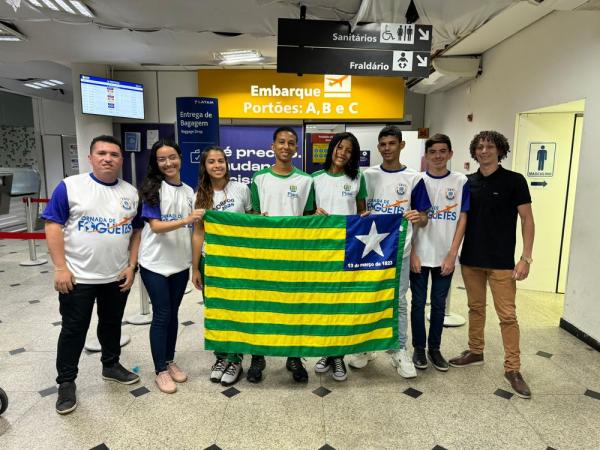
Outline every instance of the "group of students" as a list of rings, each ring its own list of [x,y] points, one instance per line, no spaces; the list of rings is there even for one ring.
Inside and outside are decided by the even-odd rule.
[[[139,376],[120,365],[120,326],[127,296],[138,267],[153,307],[150,341],[158,389],[173,394],[188,375],[175,361],[179,309],[192,267],[192,283],[203,290],[204,229],[202,220],[206,210],[281,216],[298,216],[310,214],[402,214],[408,221],[398,294],[398,346],[390,351],[392,363],[403,378],[414,378],[417,369],[427,369],[428,361],[440,371],[447,371],[449,365],[440,352],[446,298],[467,224],[471,190],[465,175],[446,169],[453,152],[449,137],[438,133],[425,142],[426,172],[418,172],[400,163],[400,154],[405,145],[400,128],[386,125],[377,138],[383,164],[359,171],[360,146],[352,133],[337,133],[330,143],[323,169],[310,175],[292,165],[299,140],[294,128],[284,126],[274,130],[272,147],[276,163],[255,173],[250,187],[230,179],[226,153],[215,145],[202,151],[197,192],[181,181],[181,151],[175,142],[161,140],[152,145],[147,174],[139,190],[117,177],[123,160],[121,144],[111,136],[101,136],[92,141],[89,157],[93,172],[66,178],[56,189],[44,214],[49,250],[55,265],[55,288],[59,291],[60,311],[63,319],[57,354],[59,394],[55,410],[63,415],[76,409],[75,378],[94,302],[98,302],[98,335],[102,348],[103,379],[129,384],[139,381]],[[215,353],[216,360],[211,369],[210,380],[228,387],[238,381],[243,372],[241,354]],[[324,355],[314,366],[315,373],[331,372],[333,379],[343,381],[348,377],[343,355]],[[285,365],[296,382],[306,382],[309,376],[300,357],[289,356]],[[245,378],[254,383],[261,381],[266,362],[264,355],[253,355]],[[468,348],[454,365],[459,366],[483,363],[483,350],[471,345],[471,328]],[[482,132],[470,146],[488,148],[497,145],[498,132]],[[406,296],[410,284],[412,292],[411,320],[413,352],[411,357],[407,349],[408,310]],[[375,355],[371,353],[349,355],[350,367],[364,368]],[[425,306],[429,276],[432,281],[429,338],[425,329]],[[495,153],[496,167],[509,150]]]

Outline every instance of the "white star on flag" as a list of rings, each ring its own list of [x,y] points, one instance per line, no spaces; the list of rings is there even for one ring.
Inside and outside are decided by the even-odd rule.
[[[375,221],[373,221],[368,235],[356,235],[355,238],[359,240],[366,245],[365,246],[361,259],[368,255],[372,251],[383,257],[384,254],[381,248],[380,243],[391,233],[378,233],[376,226]]]

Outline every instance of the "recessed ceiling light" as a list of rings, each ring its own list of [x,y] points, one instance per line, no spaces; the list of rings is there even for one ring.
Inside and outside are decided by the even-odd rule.
[[[52,1],[48,0],[42,0],[43,3],[50,9],[55,11],[59,11],[59,9]]]
[[[49,80],[49,81],[54,83],[58,85],[62,85],[65,84],[61,81],[52,79],[53,80]]]
[[[217,52],[213,53],[214,60],[220,60],[220,64],[226,65],[229,64],[238,64],[248,62],[258,62],[264,60],[262,54],[257,50],[249,49],[251,50],[230,50],[222,52]]]
[[[76,13],[71,6],[67,4],[64,0],[54,0],[62,9],[68,13],[72,14],[76,14]]]
[[[36,89],[40,89],[42,88],[31,83],[25,83],[24,85],[31,88]]]
[[[71,0],[71,4],[77,9],[79,13],[85,16],[93,18],[94,16],[87,6],[80,1],[76,0]]]

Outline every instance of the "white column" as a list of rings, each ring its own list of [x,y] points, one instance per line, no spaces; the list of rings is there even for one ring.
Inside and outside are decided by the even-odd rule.
[[[94,115],[82,114],[80,84],[80,74],[104,77],[108,77],[108,67],[104,65],[93,64],[71,63],[72,74],[73,96],[73,102],[76,130],[76,136],[78,149],[79,167],[80,173],[90,172],[91,168],[88,161],[89,149],[90,144],[93,138],[100,135],[113,135],[113,131],[112,118]]]

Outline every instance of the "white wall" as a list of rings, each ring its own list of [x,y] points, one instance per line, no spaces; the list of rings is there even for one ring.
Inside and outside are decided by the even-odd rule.
[[[596,266],[600,249],[597,226],[600,221],[600,209],[589,206],[597,204],[599,155],[596,144],[600,141],[600,90],[597,85],[600,78],[600,11],[579,11],[575,12],[554,12],[485,53],[483,57],[483,75],[478,79],[444,93],[430,95],[427,99],[425,123],[433,132],[449,133],[455,148],[454,167],[461,168],[463,161],[469,160],[468,145],[471,138],[480,130],[495,129],[506,135],[513,145],[516,113],[536,108],[585,98],[585,113],[571,246],[564,314],[563,318],[595,339],[600,341],[600,303],[598,295]],[[465,117],[470,113],[475,116],[470,124]],[[504,166],[512,167],[509,160]]]

